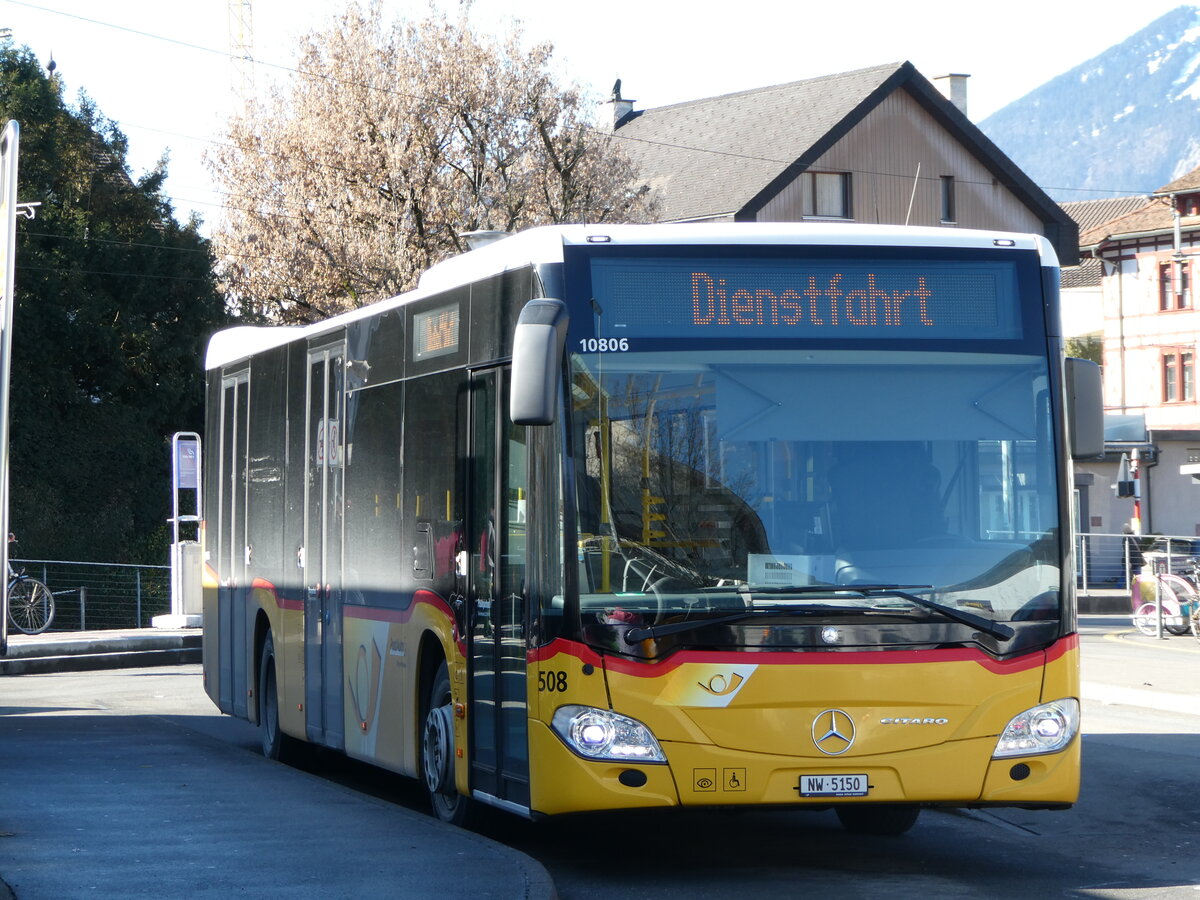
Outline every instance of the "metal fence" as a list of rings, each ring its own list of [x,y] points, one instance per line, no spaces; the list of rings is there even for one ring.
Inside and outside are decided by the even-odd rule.
[[[41,580],[49,587],[55,598],[55,615],[48,631],[79,631],[150,627],[153,617],[170,613],[170,567],[46,560],[12,560],[13,567]]]
[[[170,613],[170,566],[164,566],[44,560],[13,560],[13,566],[46,583],[55,596],[56,611],[49,631],[95,630],[149,627],[154,616]],[[1200,556],[1200,538],[1152,535],[1135,538],[1121,534],[1083,534],[1078,536],[1076,549],[1077,585],[1083,590],[1128,590],[1131,577],[1136,575],[1142,565],[1149,565],[1158,571],[1186,572],[1192,559]]]
[[[1132,577],[1136,576],[1143,566],[1151,566],[1154,571],[1184,573],[1189,572],[1191,560],[1200,556],[1200,538],[1163,535],[1082,534],[1077,537],[1076,553],[1077,585],[1084,590],[1128,590]]]

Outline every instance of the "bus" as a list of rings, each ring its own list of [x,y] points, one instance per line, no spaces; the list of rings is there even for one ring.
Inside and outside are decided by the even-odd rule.
[[[501,238],[429,268],[412,292],[303,327],[236,327],[214,335],[207,350],[207,431],[203,670],[206,690],[221,711],[259,724],[264,754],[281,759],[312,743],[422,781],[437,817],[461,825],[483,804],[535,819],[573,812],[677,807],[831,809],[854,832],[902,834],[926,807],[1069,808],[1080,789],[1079,659],[1073,567],[1071,459],[1102,451],[1098,367],[1063,357],[1056,254],[1042,236],[930,228],[733,224],[540,227]]]

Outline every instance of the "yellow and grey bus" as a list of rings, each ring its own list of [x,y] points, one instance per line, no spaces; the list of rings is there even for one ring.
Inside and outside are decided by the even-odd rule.
[[[1043,237],[946,229],[733,224],[724,226],[554,226],[511,235],[430,268],[413,292],[305,327],[230,328],[208,345],[204,638],[205,689],[222,711],[260,724],[264,753],[279,759],[308,741],[423,781],[437,816],[461,824],[480,803],[533,818],[573,812],[658,807],[833,808],[848,829],[900,834],[928,807],[1066,808],[1077,799],[1080,766],[1078,646],[1071,532],[1071,456],[1095,455],[1102,446],[1098,369],[1062,355],[1056,255]]]

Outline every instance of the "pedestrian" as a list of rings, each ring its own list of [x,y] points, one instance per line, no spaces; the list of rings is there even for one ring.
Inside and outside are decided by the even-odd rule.
[[[1132,527],[1127,523],[1123,528],[1125,559],[1127,570],[1131,575],[1139,574],[1145,562],[1137,536],[1133,534]]]

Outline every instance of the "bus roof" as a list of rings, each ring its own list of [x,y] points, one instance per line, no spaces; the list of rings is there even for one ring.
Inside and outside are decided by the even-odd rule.
[[[951,228],[827,223],[700,223],[690,224],[613,225],[561,225],[536,227],[495,241],[485,246],[442,261],[423,273],[415,290],[305,326],[240,326],[220,331],[210,339],[205,360],[205,369],[214,369],[301,338],[316,336],[418,299],[513,269],[563,262],[563,247],[587,244],[626,245],[732,245],[886,247],[988,249],[998,246],[1037,252],[1043,266],[1057,267],[1058,261],[1050,242],[1041,235]]]

